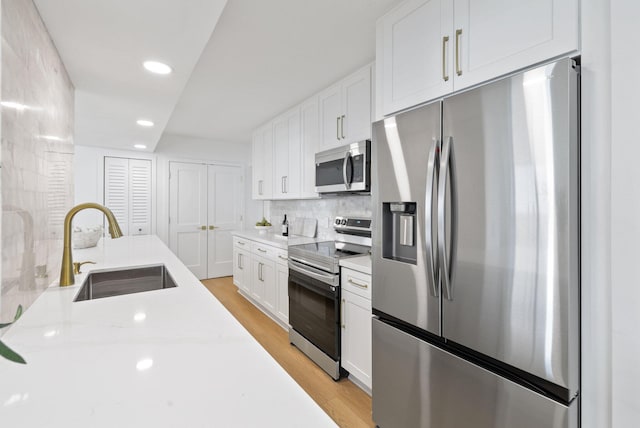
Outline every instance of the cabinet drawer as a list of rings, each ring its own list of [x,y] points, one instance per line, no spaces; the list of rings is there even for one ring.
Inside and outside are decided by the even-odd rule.
[[[233,238],[233,246],[242,249],[249,251],[250,251],[251,247],[251,241],[250,241],[246,239],[235,236]]]
[[[259,256],[274,259],[276,258],[276,254],[279,249],[271,246],[256,242],[251,242],[251,253],[255,254]]]
[[[277,249],[276,252],[276,260],[279,264],[287,266],[288,264],[288,252],[287,250]]]
[[[341,270],[341,287],[344,289],[367,299],[371,299],[371,276],[366,274],[342,267]]]

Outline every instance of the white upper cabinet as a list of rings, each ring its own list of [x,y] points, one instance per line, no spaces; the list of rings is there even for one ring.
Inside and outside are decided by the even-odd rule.
[[[471,86],[507,73],[577,50],[579,46],[579,0],[454,0],[454,37],[458,47],[458,61],[454,85],[456,90]]]
[[[268,124],[254,132],[252,148],[252,195],[253,199],[271,199],[272,195],[272,191],[273,167],[272,168],[273,157],[272,124]]]
[[[319,197],[315,190],[315,154],[318,150],[320,133],[319,126],[319,104],[318,97],[316,96],[302,104],[300,108],[301,126],[301,150],[302,154],[301,177],[301,198],[310,198]]]
[[[382,74],[377,88],[382,92],[382,111],[387,115],[442,96],[579,49],[579,0],[407,0],[377,21],[377,61],[383,65],[377,69]]]
[[[320,94],[320,104],[321,142],[319,150],[336,146],[341,144],[342,139],[341,134],[342,98],[341,85],[337,84],[327,89]]]
[[[371,77],[371,66],[369,65],[346,78],[321,93],[319,101],[320,107],[320,127],[321,133],[319,150],[322,150],[366,139],[371,139],[371,110],[372,100]]]
[[[300,122],[300,109],[296,108],[273,120],[273,139],[274,143],[273,160],[274,167],[273,184],[273,199],[285,199],[296,198],[300,196],[301,184],[301,145]]]
[[[453,90],[453,78],[452,73],[453,59],[449,49],[452,44],[451,33],[453,25],[453,5],[451,0],[410,0],[403,3],[380,20],[378,24],[382,26],[382,31],[377,31],[378,37],[377,44],[382,46],[382,67],[384,82],[382,90],[384,114],[388,114],[439,96]]]

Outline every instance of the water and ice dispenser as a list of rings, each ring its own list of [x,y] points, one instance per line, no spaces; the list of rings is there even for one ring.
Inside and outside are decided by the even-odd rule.
[[[383,258],[390,259],[407,263],[416,264],[417,254],[416,232],[417,226],[417,216],[416,212],[417,204],[414,202],[384,202],[382,209],[382,227],[383,231],[382,254]]]

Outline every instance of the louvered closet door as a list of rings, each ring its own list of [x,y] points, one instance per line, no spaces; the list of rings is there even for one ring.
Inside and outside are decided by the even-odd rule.
[[[151,161],[131,159],[129,162],[129,231],[131,235],[145,235],[150,233],[151,229]]]
[[[125,158],[104,157],[104,205],[112,211],[116,218],[124,235],[129,235],[129,160]]]
[[[145,160],[109,157],[105,157],[104,180],[104,203],[114,214],[124,235],[142,235],[151,233],[151,160]]]

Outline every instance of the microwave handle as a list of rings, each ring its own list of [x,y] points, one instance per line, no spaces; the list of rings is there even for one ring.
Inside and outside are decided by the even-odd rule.
[[[343,180],[347,190],[351,189],[351,182],[348,177],[347,170],[347,166],[350,161],[351,157],[351,152],[347,152],[345,155],[343,162]]]

